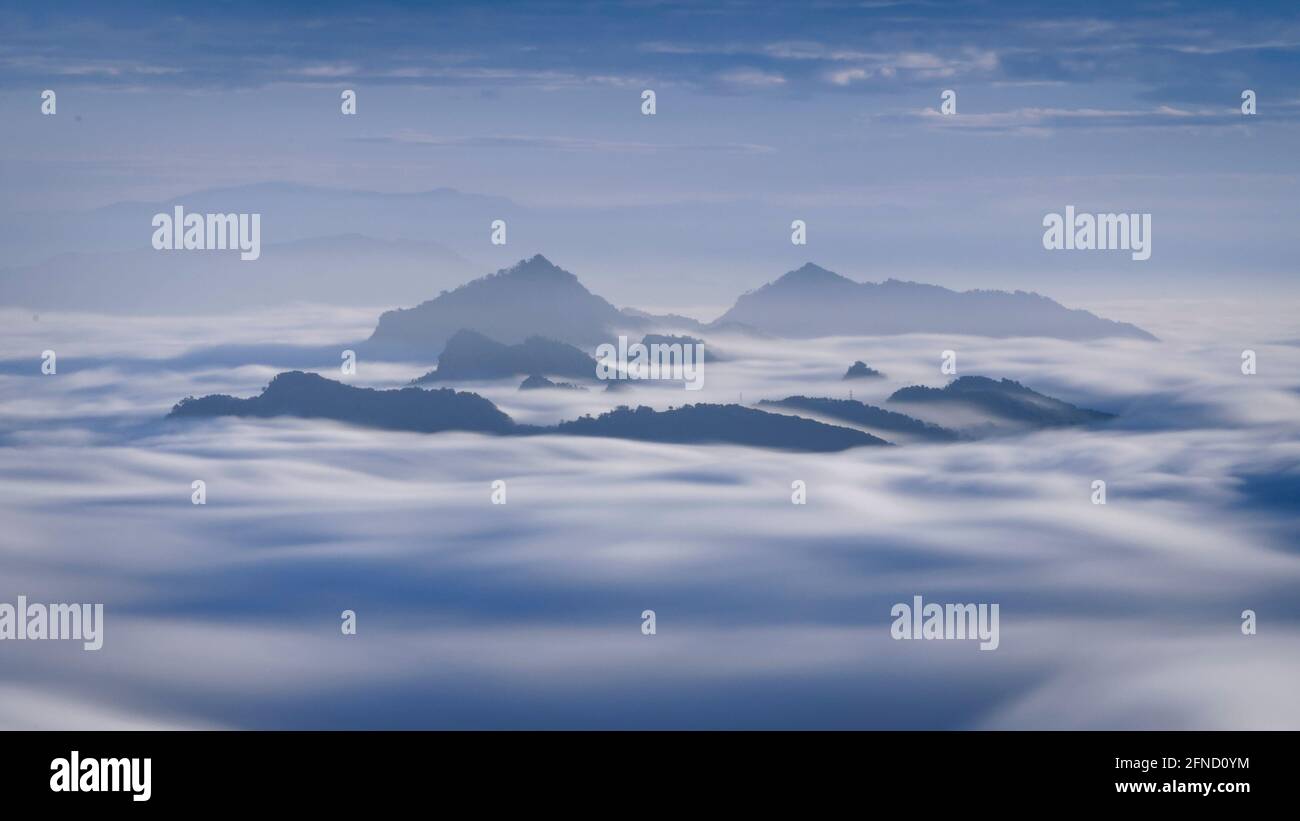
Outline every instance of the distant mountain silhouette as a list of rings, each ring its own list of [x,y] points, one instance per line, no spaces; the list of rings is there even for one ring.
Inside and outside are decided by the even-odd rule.
[[[508,433],[517,431],[513,421],[488,400],[476,394],[448,389],[428,390],[414,387],[385,391],[351,386],[310,373],[295,371],[278,374],[259,396],[243,399],[220,395],[184,399],[172,408],[169,418],[227,416],[262,417],[290,416],[308,418],[324,418],[385,429],[430,432],[457,430],[493,433]]]
[[[886,441],[860,431],[830,425],[804,418],[769,413],[734,404],[722,405],[701,404],[660,411],[643,406],[634,410],[624,406],[596,417],[589,416],[558,424],[555,431],[569,435],[612,437],[666,443],[726,443],[796,451],[829,452],[867,445],[889,445]]]
[[[278,374],[259,396],[243,399],[222,395],[186,398],[173,407],[168,417],[178,419],[229,416],[268,418],[281,416],[326,419],[385,429],[422,432],[461,431],[522,435],[555,434],[610,437],[669,443],[727,443],[795,451],[828,452],[866,445],[886,445],[890,443],[865,433],[794,416],[770,413],[736,405],[694,405],[666,411],[622,407],[595,418],[587,416],[549,428],[517,424],[488,400],[473,393],[411,387],[395,390],[360,389],[310,373],[297,371]]]
[[[726,360],[707,344],[704,339],[686,335],[676,335],[652,333],[643,336],[640,342],[648,347],[653,344],[664,345],[703,345],[703,361],[711,363]]]
[[[124,201],[92,209],[23,212],[0,222],[0,245],[16,265],[32,265],[50,257],[50,248],[63,252],[110,252],[150,249],[150,221],[155,213],[171,213],[177,204],[194,213],[261,213],[265,240],[286,243],[351,234],[422,243],[430,237],[431,226],[437,226],[440,241],[458,252],[499,264],[498,252],[468,238],[478,238],[494,218],[516,222],[527,212],[506,198],[468,193],[446,188],[417,192],[392,193],[306,185],[289,182],[266,182],[197,190],[157,202]],[[372,267],[361,269],[383,277],[383,272]]]
[[[238,251],[157,251],[150,247],[125,251],[64,253],[34,265],[0,271],[0,304],[47,310],[72,310],[127,314],[167,313],[204,314],[305,302],[354,306],[365,299],[372,305],[402,304],[465,280],[477,267],[441,244],[425,241],[376,239],[355,233],[263,245],[258,261],[241,261]]]
[[[1156,337],[1131,324],[1102,319],[1086,311],[1069,309],[1036,293],[980,290],[958,292],[937,286],[890,279],[881,283],[859,283],[810,263],[742,296],[716,323],[736,322],[779,336],[802,338],[842,335],[885,335],[923,332],[978,335],[995,337],[1034,336],[1079,340],[1113,337],[1126,337],[1152,340]]]
[[[946,442],[957,441],[960,437],[956,432],[903,414],[879,408],[854,400],[792,396],[781,400],[763,400],[758,405],[773,408],[807,412],[873,429],[880,432],[899,433],[919,440],[935,442]]]
[[[522,374],[555,375],[587,379],[596,379],[597,362],[579,349],[561,342],[534,336],[514,345],[505,345],[472,330],[461,330],[452,335],[439,357],[437,369],[414,380],[414,384],[511,378]]]
[[[506,343],[517,343],[533,335],[589,347],[616,340],[618,329],[640,326],[645,321],[622,313],[610,303],[586,290],[574,275],[559,268],[539,254],[513,266],[444,293],[413,308],[385,311],[369,340],[362,344],[365,352],[382,357],[425,356],[442,348],[456,331],[469,329]]]
[[[884,374],[868,366],[863,362],[859,360],[854,362],[848,369],[842,380],[884,378]]]
[[[518,391],[532,390],[555,389],[585,391],[589,389],[582,386],[564,382],[554,382],[539,374],[533,374],[526,378],[519,386]]]
[[[652,331],[652,337],[670,341],[676,338],[655,330],[665,324],[770,336],[802,337],[897,334],[919,332],[1007,336],[1034,335],[1068,339],[1091,339],[1112,336],[1155,339],[1135,326],[1103,319],[1085,311],[1068,309],[1045,297],[1027,292],[973,291],[957,292],[936,286],[890,280],[879,284],[854,282],[811,263],[739,298],[731,310],[706,327],[676,315],[657,316],[628,308],[621,310],[585,288],[573,274],[561,269],[539,254],[412,307],[384,312],[370,338],[358,346],[363,355],[384,359],[428,359],[459,330],[471,330],[509,345],[538,336],[590,349],[635,331]]]
[[[906,387],[895,392],[887,401],[898,403],[939,407],[958,406],[974,409],[999,419],[1041,427],[1079,425],[1101,422],[1114,418],[1113,414],[1082,408],[1034,391],[1013,380],[1003,379],[999,381],[981,376],[962,376],[941,389],[919,386]]]
[[[708,324],[693,318],[678,314],[656,314],[630,307],[623,307],[621,313],[635,320],[647,322],[657,328],[684,330],[694,332],[703,332]]]

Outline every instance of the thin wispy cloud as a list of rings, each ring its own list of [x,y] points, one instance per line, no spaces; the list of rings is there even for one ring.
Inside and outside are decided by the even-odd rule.
[[[755,143],[701,143],[687,144],[608,140],[581,137],[526,135],[438,135],[407,130],[388,135],[356,137],[351,139],[360,142],[383,143],[452,148],[515,149],[530,149],[575,152],[624,153],[650,154],[664,152],[717,152],[747,154],[762,154],[774,151],[773,147]]]
[[[718,75],[718,79],[727,85],[757,88],[767,88],[784,86],[788,83],[786,77],[780,73],[763,71],[756,69],[739,68],[726,71]]]
[[[902,115],[881,115],[871,118],[877,122],[918,122],[937,130],[995,135],[1046,136],[1061,130],[1130,130],[1175,128],[1184,129],[1241,129],[1247,127],[1238,108],[1185,108],[1162,105],[1146,109],[1048,108],[1022,108],[1005,111],[947,114],[934,107],[928,107]],[[1300,120],[1300,112],[1285,110],[1269,117],[1269,125],[1293,125]]]
[[[124,67],[133,63],[175,70],[157,78],[161,84],[195,87],[259,87],[296,78],[302,82],[357,77],[392,83],[555,84],[669,82],[708,87],[700,78],[745,70],[782,75],[787,86],[834,91],[857,87],[855,69],[878,78],[885,67],[896,71],[896,82],[957,78],[1005,82],[1065,79],[1088,86],[1125,76],[1155,89],[1192,70],[1208,80],[1226,82],[1241,75],[1281,79],[1300,66],[1300,18],[1286,5],[1231,8],[1205,1],[1166,7],[1115,7],[1112,14],[1063,19],[1048,9],[1028,3],[960,5],[908,3],[906,17],[865,5],[772,9],[762,15],[723,6],[706,15],[680,11],[693,25],[665,27],[647,9],[613,5],[596,14],[559,4],[542,14],[526,9],[488,21],[458,2],[404,10],[379,17],[349,15],[328,9],[256,8],[263,24],[234,46],[222,38],[202,12],[158,20],[143,9],[124,9],[111,20],[98,16],[92,4],[68,4],[42,14],[13,14],[0,23],[7,47],[0,80],[32,81],[64,64],[94,70],[62,76],[123,82]],[[750,91],[763,94],[772,83],[750,82]],[[741,83],[723,83],[719,89],[733,94]]]

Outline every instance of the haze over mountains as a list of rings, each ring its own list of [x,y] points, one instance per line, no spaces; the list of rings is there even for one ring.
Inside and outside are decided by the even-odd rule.
[[[766,335],[801,338],[836,335],[880,335],[933,332],[1001,337],[1022,335],[1084,340],[1108,337],[1155,338],[1136,326],[1100,318],[1086,311],[1068,309],[1038,294],[985,291],[957,292],[934,286],[890,280],[880,284],[856,283],[810,263],[739,299],[733,308],[711,323],[698,325],[706,329],[753,329]],[[363,348],[369,355],[396,358],[429,356],[461,329],[473,330],[499,342],[515,343],[534,335],[587,347],[611,341],[620,334],[654,327],[661,320],[643,312],[621,311],[583,286],[577,277],[539,254],[411,308],[386,311]]]
[[[467,193],[445,188],[415,193],[388,193],[340,189],[283,182],[266,183],[205,189],[155,202],[121,202],[85,211],[18,214],[0,224],[0,238],[5,244],[11,264],[27,266],[48,258],[52,248],[59,252],[113,252],[150,249],[150,221],[155,213],[169,213],[178,205],[193,213],[261,213],[265,245],[298,242],[331,236],[360,234],[379,240],[427,241],[432,233],[441,238],[474,236],[484,238],[474,246],[486,246],[489,220],[516,216],[520,208],[505,198]],[[469,254],[475,250],[442,240],[460,253]]]
[[[123,202],[87,211],[12,214],[0,226],[6,254],[0,274],[0,304],[43,310],[77,310],[116,313],[202,313],[304,301],[343,305],[416,305],[484,270],[469,259],[504,263],[514,251],[488,243],[490,221],[504,218],[510,225],[510,246],[558,248],[588,266],[588,277],[606,286],[645,278],[644,226],[648,219],[668,236],[682,223],[700,223],[702,212],[690,206],[622,209],[613,217],[578,208],[528,208],[506,198],[442,189],[403,194],[338,189],[273,182],[198,191],[156,202]],[[479,324],[468,326],[507,344],[535,334],[581,345],[610,325],[642,332],[745,330],[785,337],[926,332],[1089,339],[1111,336],[1150,338],[1143,330],[1064,308],[1050,299],[1025,292],[959,291],[907,282],[858,283],[810,263],[744,296],[712,323],[679,314],[654,314],[627,307],[620,311],[586,289],[559,288],[537,306],[574,310],[572,338],[539,327],[520,329]],[[264,256],[251,263],[222,251],[154,251],[149,245],[152,215],[178,206],[190,213],[261,213]],[[674,246],[682,277],[663,286],[680,291],[692,268],[761,272],[766,265],[715,237],[714,247]],[[654,293],[659,304],[719,304],[740,288],[710,282],[708,294]],[[623,246],[624,252],[594,265],[583,248],[595,235],[604,248]],[[855,265],[890,266],[865,248],[853,255]],[[385,327],[372,348],[404,345]],[[754,282],[753,274],[730,274],[721,281]],[[436,352],[451,333],[431,332]]]
[[[386,240],[350,233],[264,245],[259,260],[243,262],[236,251],[159,251],[152,248],[98,253],[82,252],[65,253],[33,265],[0,270],[0,303],[45,311],[56,310],[130,314],[209,314],[299,302],[356,305],[384,305],[417,301],[438,290],[455,286],[482,269],[436,241]]]
[[[1068,309],[1048,298],[1034,293],[978,290],[959,292],[936,286],[890,279],[880,283],[859,283],[810,263],[756,290],[741,296],[733,307],[717,320],[752,327],[778,336],[798,338],[841,335],[884,335],[929,332],[993,336],[1037,336],[1076,340],[1122,337],[1152,340],[1156,337],[1133,325],[1100,318],[1086,311]]]
[[[440,350],[458,330],[472,330],[501,343],[514,344],[534,336],[590,347],[606,342],[621,329],[642,325],[646,320],[628,316],[581,285],[576,276],[563,270],[539,254],[510,267],[474,281],[411,308],[385,311],[363,349],[367,354],[386,357],[421,356]]]

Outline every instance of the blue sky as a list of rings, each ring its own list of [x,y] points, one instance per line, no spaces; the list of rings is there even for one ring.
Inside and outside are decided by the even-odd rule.
[[[653,236],[667,209],[699,209],[699,232],[673,254],[673,235],[638,244],[597,229],[587,243],[536,248],[567,267],[605,270],[633,256],[628,275],[677,276],[684,266],[717,288],[673,304],[712,303],[810,259],[859,278],[905,277],[960,287],[1022,287],[1069,295],[1103,282],[1109,296],[1215,292],[1249,286],[1293,290],[1293,212],[1297,191],[1296,125],[1300,115],[1300,13],[1294,4],[1096,3],[1068,8],[1038,3],[867,3],[704,3],[308,4],[212,3],[179,9],[173,4],[0,4],[0,132],[3,211],[93,208],[124,200],[161,200],[205,188],[273,181],[392,192],[450,187],[543,208],[647,209],[636,217]],[[1116,254],[1043,256],[1039,221],[1070,203],[1084,210],[1153,212],[1155,252],[1141,267],[1119,266]],[[774,244],[749,253],[730,241],[708,254],[708,230],[733,235],[749,227]],[[810,247],[789,247],[788,217],[810,221]],[[59,91],[59,117],[40,118],[38,93],[45,87]],[[359,91],[358,117],[340,117],[337,98],[344,87]],[[958,93],[958,117],[938,116],[939,94],[949,87]],[[1238,110],[1242,88],[1256,90],[1260,114],[1248,119]],[[640,115],[640,91],[658,93],[658,114]]]

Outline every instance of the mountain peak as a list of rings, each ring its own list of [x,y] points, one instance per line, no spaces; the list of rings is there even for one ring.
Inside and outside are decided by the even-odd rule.
[[[608,340],[615,329],[638,324],[605,300],[591,293],[574,274],[560,268],[539,253],[486,276],[472,281],[411,308],[385,312],[366,344],[369,355],[414,357],[427,362],[458,330],[471,329],[493,340],[509,345],[537,336],[590,347]]]
[[[571,279],[576,281],[576,276],[555,265],[544,256],[539,253],[531,257],[520,261],[507,269],[503,269],[500,273],[509,276],[517,277]]]
[[[776,281],[780,282],[787,281],[810,282],[850,282],[847,278],[819,266],[809,261],[799,268],[786,273]]]
[[[1078,425],[1104,422],[1113,418],[1113,414],[1082,408],[1036,391],[1016,381],[1005,378],[998,380],[981,376],[964,376],[951,381],[942,389],[923,386],[911,386],[900,389],[889,397],[888,402],[917,403],[932,407],[939,406],[962,406],[976,409],[987,416],[986,422],[997,420],[1039,427]]]
[[[890,279],[878,284],[856,282],[810,262],[737,299],[733,307],[712,323],[713,327],[730,324],[746,326],[771,335],[801,338],[809,337],[922,333],[966,334],[999,337],[1021,336],[1081,340],[1115,337],[1154,339],[1150,334],[1130,324],[1107,320],[1083,310],[1071,310],[1041,295],[1000,291],[954,291],[945,287]]]

